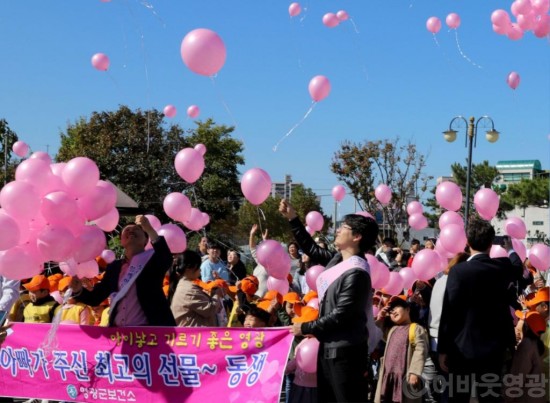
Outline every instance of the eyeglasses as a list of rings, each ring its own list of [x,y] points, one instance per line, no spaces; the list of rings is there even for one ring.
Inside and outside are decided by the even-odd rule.
[[[353,230],[352,227],[344,223],[342,224],[341,224],[339,228],[340,230],[342,229],[346,229]]]

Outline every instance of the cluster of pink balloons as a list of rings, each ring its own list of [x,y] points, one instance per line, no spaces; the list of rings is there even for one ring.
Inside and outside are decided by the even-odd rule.
[[[480,215],[480,217],[486,220],[490,220],[495,217],[499,207],[500,199],[497,193],[493,190],[489,188],[483,188],[478,190],[474,196],[474,205],[478,214]]]
[[[436,200],[441,207],[447,210],[454,211],[459,210],[462,204],[462,192],[460,188],[456,183],[448,181],[442,181],[436,188]]]
[[[113,184],[99,179],[99,170],[93,160],[83,157],[77,157],[65,163],[52,163],[47,153],[37,151],[28,159],[20,163],[16,170],[15,180],[4,186],[0,192],[0,223],[4,226],[0,238],[0,273],[8,278],[17,279],[28,278],[42,271],[43,261],[65,262],[61,267],[79,276],[92,277],[98,273],[98,267],[95,258],[101,254],[107,244],[103,230],[109,232],[116,228],[119,216],[116,208],[117,190]],[[96,225],[85,225],[93,221]]]
[[[423,207],[421,203],[417,201],[410,201],[407,206],[407,212],[409,216],[408,219],[408,223],[410,227],[416,230],[420,230],[426,228],[428,224],[427,218],[423,214]]]
[[[326,98],[329,94],[331,90],[331,86],[330,82],[328,78],[322,75],[317,75],[310,80],[308,87],[309,92],[311,97],[314,102],[318,102]]]
[[[213,76],[222,68],[225,63],[226,57],[226,50],[224,42],[218,34],[210,29],[200,28],[192,31],[187,34],[182,41],[180,51],[182,59],[186,66],[195,73],[206,76]]]
[[[107,71],[109,67],[110,63],[109,57],[106,54],[102,53],[97,53],[92,56],[91,61],[92,66],[96,69],[100,71]]]
[[[519,86],[520,82],[520,76],[517,72],[513,71],[511,72],[510,72],[506,79],[506,81],[509,87],[514,90]]]
[[[511,18],[507,11],[502,9],[495,10],[491,15],[491,21],[494,32],[501,35],[505,35],[512,40],[518,40],[522,38],[525,32],[532,31],[537,38],[543,38],[548,36],[550,32],[550,16],[548,13],[550,9],[550,0],[515,0],[511,5],[511,14],[516,17],[516,21],[512,22]]]
[[[244,173],[241,182],[241,189],[246,199],[252,204],[257,206],[263,203],[271,193],[272,187],[272,182],[268,173],[260,168],[253,168]]]
[[[332,189],[331,193],[333,197],[336,202],[339,202],[343,200],[346,194],[346,190],[345,190],[344,186],[340,185],[335,185]]]
[[[426,27],[428,31],[434,34],[438,33],[442,26],[441,20],[437,16],[432,16],[427,19],[426,23]],[[460,26],[461,22],[460,16],[456,13],[451,13],[446,16],[445,22],[450,29],[456,29]]]
[[[339,25],[340,23],[349,19],[349,15],[345,10],[341,10],[336,13],[334,13],[330,12],[323,15],[322,21],[325,26],[331,28],[333,28]]]

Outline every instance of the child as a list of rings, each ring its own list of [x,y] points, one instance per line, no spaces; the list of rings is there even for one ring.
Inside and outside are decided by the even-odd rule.
[[[29,292],[30,302],[25,308],[23,314],[25,323],[51,323],[53,319],[55,310],[59,305],[50,294],[50,281],[43,275],[36,275],[27,283],[23,285]]]
[[[257,306],[252,305],[248,310],[245,317],[243,327],[246,328],[253,328],[268,327],[272,315],[265,310]]]
[[[394,325],[388,333],[384,356],[381,361],[379,378],[375,398],[375,402],[389,403],[406,401],[411,402],[422,402],[422,393],[421,376],[429,349],[429,345],[427,333],[422,326],[410,322],[410,306],[405,296],[395,296],[390,299],[388,306],[383,309],[378,317],[388,315]]]
[[[506,402],[538,403],[546,402],[545,395],[546,387],[544,381],[542,355],[544,351],[544,346],[540,338],[546,328],[546,323],[541,314],[535,311],[530,311],[524,312],[517,310],[516,315],[520,320],[519,324],[523,323],[523,327],[522,331],[523,337],[518,345],[512,361],[509,378],[510,382],[505,382],[507,388],[505,392],[505,398]]]
[[[89,306],[77,301],[70,297],[63,305],[57,307],[55,311],[56,316],[60,312],[61,316],[60,323],[68,324],[91,325],[95,324],[91,309]],[[71,281],[72,277],[66,276],[61,279],[58,284],[58,291],[63,299]]]

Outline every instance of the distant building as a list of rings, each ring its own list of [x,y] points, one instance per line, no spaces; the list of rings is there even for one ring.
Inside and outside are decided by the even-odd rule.
[[[511,160],[509,161],[498,161],[496,167],[499,172],[499,176],[495,180],[495,185],[507,185],[519,182],[523,179],[527,179],[531,180],[540,175],[544,175],[545,171],[542,170],[540,160]],[[506,186],[501,189],[505,190]]]
[[[292,182],[292,176],[287,174],[285,177],[285,182],[273,182],[272,185],[271,196],[274,197],[278,196],[282,198],[290,199],[292,195],[294,189],[299,186],[303,186],[303,183],[296,183]]]

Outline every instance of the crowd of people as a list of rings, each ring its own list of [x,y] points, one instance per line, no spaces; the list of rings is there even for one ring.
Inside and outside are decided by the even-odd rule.
[[[8,312],[8,322],[47,323],[57,320],[67,324],[106,326],[180,326],[259,327],[286,326],[295,337],[285,374],[283,395],[287,402],[469,402],[472,397],[479,401],[548,402],[549,288],[545,275],[515,253],[510,240],[505,238],[502,245],[510,257],[493,259],[488,255],[496,233],[489,222],[473,218],[466,229],[468,249],[453,257],[443,272],[426,281],[417,280],[409,287],[392,296],[383,289],[372,289],[370,268],[364,254],[372,254],[392,271],[411,266],[416,254],[423,248],[433,248],[437,239],[412,240],[407,251],[390,238],[380,240],[378,224],[370,216],[358,214],[346,215],[336,232],[333,245],[328,245],[310,235],[289,203],[283,199],[278,209],[287,220],[294,239],[287,248],[290,259],[287,294],[268,288],[268,270],[257,261],[258,225],[250,230],[249,247],[256,266],[248,272],[237,249],[227,250],[227,263],[220,258],[221,246],[205,237],[201,238],[198,249],[172,255],[164,238],[158,235],[145,216],[137,216],[135,223],[125,227],[119,236],[125,255],[108,265],[100,260],[101,274],[91,279],[80,279],[59,273],[38,275],[21,283],[3,279],[0,309]],[[309,372],[296,362],[295,349],[304,339],[313,337],[320,342],[315,373]],[[315,291],[308,285],[306,273],[315,264],[326,268],[318,277]],[[10,324],[0,328],[0,343],[5,339],[10,329]],[[260,235],[263,241],[269,237],[265,229]],[[145,249],[149,241],[153,248]]]

